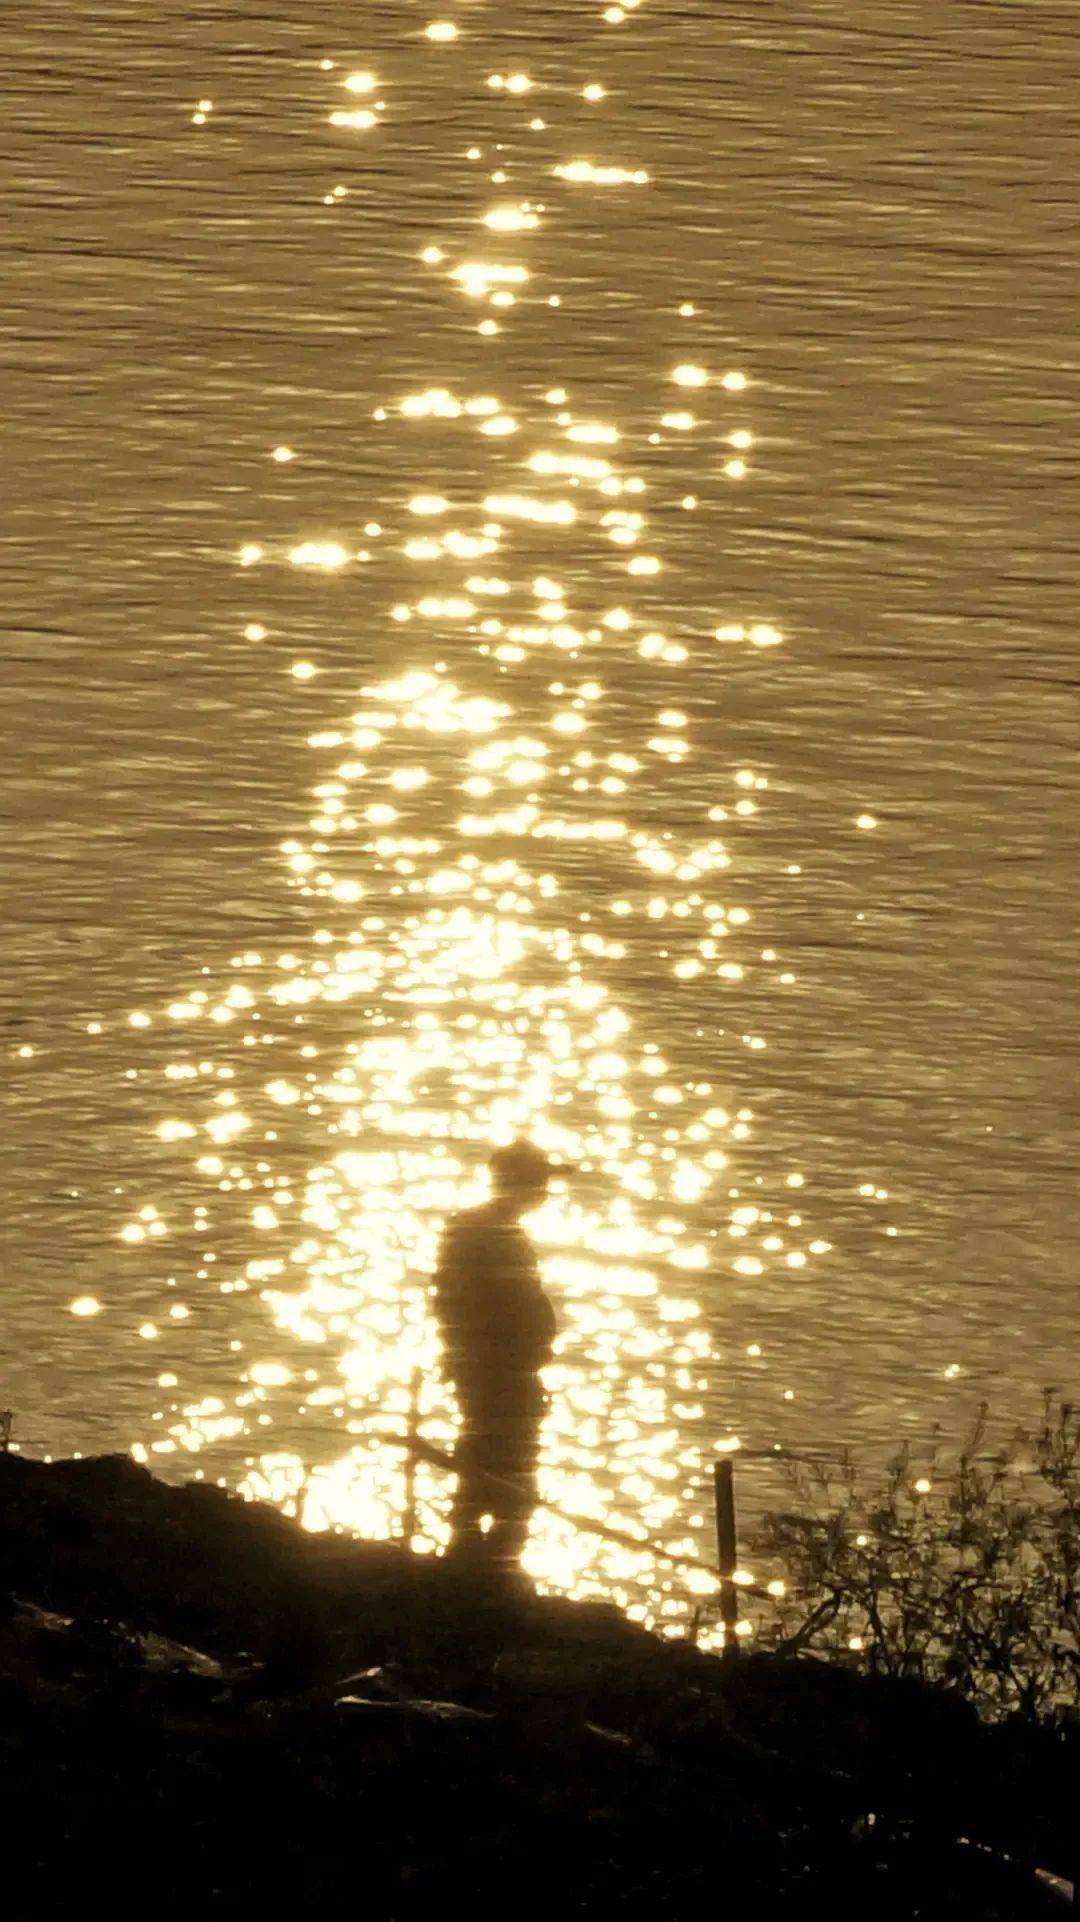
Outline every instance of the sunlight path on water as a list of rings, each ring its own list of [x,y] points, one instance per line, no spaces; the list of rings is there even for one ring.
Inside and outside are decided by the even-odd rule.
[[[665,580],[664,524],[698,510],[697,485],[752,482],[745,373],[694,358],[691,304],[672,300],[670,360],[650,370],[645,422],[617,422],[558,383],[559,337],[551,320],[552,384],[539,394],[488,372],[489,343],[521,313],[561,302],[543,289],[528,250],[567,194],[648,193],[647,171],[577,152],[548,167],[530,160],[527,137],[558,115],[528,74],[476,68],[476,87],[503,96],[508,120],[473,245],[434,235],[421,253],[453,301],[478,310],[476,383],[387,394],[374,413],[378,431],[415,438],[416,492],[376,504],[363,534],[328,523],[275,545],[251,536],[236,558],[257,583],[275,568],[355,576],[357,620],[395,633],[401,671],[359,684],[309,738],[319,762],[309,826],[283,845],[288,882],[311,905],[312,941],[302,952],[240,954],[229,983],[203,982],[164,1011],[177,1036],[160,1135],[189,1148],[208,1187],[189,1229],[202,1238],[192,1290],[259,1304],[262,1331],[234,1337],[238,1391],[171,1406],[140,1457],[232,1449],[245,1490],[297,1509],[307,1526],[399,1534],[408,1499],[404,1452],[386,1444],[415,1416],[426,1441],[451,1447],[457,1412],[442,1379],[427,1293],[439,1229],[449,1211],[482,1198],[489,1147],[526,1133],[568,1166],[531,1225],[560,1324],[541,1479],[547,1502],[710,1561],[703,1470],[727,1437],[708,1414],[718,1364],[701,1314],[700,1281],[802,1266],[829,1250],[785,1210],[802,1176],[791,1170],[771,1202],[733,1163],[747,1153],[753,1114],[724,1103],[724,1050],[765,1048],[765,1036],[731,1023],[730,992],[751,973],[781,994],[795,979],[751,934],[738,863],[767,782],[694,740],[707,659],[781,644],[781,633],[759,618],[698,625]],[[541,1583],[580,1595],[607,1594],[646,1619],[684,1623],[688,1597],[714,1585],[538,1513],[526,1565]],[[375,74],[325,62],[329,119],[348,139],[393,138],[393,94]],[[450,1488],[446,1473],[421,1463],[415,1474],[415,1548],[430,1553],[445,1541]],[[432,59],[476,60],[479,9],[455,33],[428,30]],[[175,1227],[149,1202],[121,1230],[131,1247],[166,1240]],[[370,566],[376,548],[404,584],[395,600],[373,605]],[[292,662],[300,700],[318,699],[318,662]],[[236,1027],[243,1029],[241,1065],[215,1067],[215,1030],[236,1060]],[[698,694],[673,698],[681,669],[697,655]],[[599,106],[606,92],[591,67],[581,91]],[[603,14],[616,27],[634,10],[628,2]]]

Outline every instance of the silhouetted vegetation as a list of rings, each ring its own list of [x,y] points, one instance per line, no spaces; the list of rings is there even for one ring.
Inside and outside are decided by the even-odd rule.
[[[790,1504],[767,1515],[754,1545],[788,1582],[789,1595],[767,1636],[781,1652],[819,1654],[876,1674],[932,1682],[960,1694],[992,1720],[1016,1715],[1052,1727],[1074,1718],[1080,1699],[1080,1420],[1074,1407],[1048,1391],[1040,1425],[987,1452],[985,1408],[957,1454],[935,1447],[920,1458],[906,1448],[896,1454],[879,1480],[869,1482],[854,1458],[789,1465]]]
[[[113,1915],[280,1913],[331,1903],[389,1919],[514,1903],[563,1915],[684,1918],[734,1904],[764,1916],[817,1910],[910,1922],[961,1915],[976,1922],[1053,1913],[1057,1903],[1035,1870],[1069,1876],[1074,1862],[1078,1744],[1022,1717],[989,1726],[960,1695],[899,1673],[858,1674],[805,1653],[717,1658],[649,1634],[611,1607],[576,1603],[395,1546],[306,1533],[277,1511],[200,1484],[166,1486],[125,1458],[45,1464],[0,1454],[0,1738],[7,1844],[10,1913],[35,1922],[101,1890]]]

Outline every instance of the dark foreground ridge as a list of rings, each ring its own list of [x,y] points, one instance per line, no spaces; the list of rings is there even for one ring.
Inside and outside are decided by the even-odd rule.
[[[726,1662],[651,1636],[609,1608],[491,1588],[445,1564],[386,1545],[306,1533],[275,1511],[202,1484],[165,1486],[124,1456],[47,1465],[7,1454],[0,1472],[0,1753],[7,1846],[4,1908],[10,1917],[52,1917],[75,1896],[125,1916],[311,1913],[329,1897],[375,1919],[493,1909],[682,1922],[737,1903],[753,1914],[990,1918],[1061,1913],[1061,1900],[1035,1877],[1037,1866],[1070,1874],[1077,1787],[1076,1747],[1017,1728],[984,1729],[960,1701],[916,1685],[870,1679],[817,1663],[748,1655]]]

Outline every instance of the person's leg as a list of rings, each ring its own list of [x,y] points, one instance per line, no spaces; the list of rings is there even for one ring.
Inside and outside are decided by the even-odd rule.
[[[481,1517],[492,1512],[491,1486],[488,1478],[492,1440],[492,1422],[490,1413],[476,1398],[458,1394],[463,1426],[454,1451],[454,1466],[458,1477],[451,1519],[451,1548],[477,1547],[485,1541],[480,1532]]]
[[[518,1565],[527,1540],[531,1518],[537,1503],[537,1474],[543,1405],[538,1403],[502,1416],[496,1434],[491,1469],[498,1482],[492,1485],[491,1511],[496,1518],[489,1543],[493,1554],[500,1565],[507,1568]]]

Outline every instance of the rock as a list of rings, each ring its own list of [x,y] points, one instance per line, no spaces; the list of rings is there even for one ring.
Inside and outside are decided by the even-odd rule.
[[[338,1701],[400,1702],[403,1698],[401,1678],[382,1667],[375,1667],[342,1678],[334,1685],[333,1698]]]
[[[690,1917],[717,1899],[769,1917],[827,1904],[833,1914],[991,1918],[1037,1912],[1035,1880],[1001,1864],[1001,1849],[1067,1875],[1072,1863],[1078,1734],[1048,1742],[1039,1730],[983,1730],[965,1706],[941,1692],[758,1655],[724,1663],[650,1635],[611,1608],[534,1595],[523,1581],[483,1582],[472,1572],[390,1546],[308,1534],[276,1511],[203,1486],[167,1487],[125,1457],[49,1465],[0,1455],[0,1529],[7,1586],[29,1599],[0,1609],[0,1760],[4,1761],[9,1880],[34,1886],[37,1918],[105,1886],[115,1914],[140,1904],[166,1864],[171,1906],[199,1917],[352,1901],[361,1873],[366,1907],[395,1921],[463,1903],[480,1910],[522,1891],[530,1904],[576,1915]]]
[[[398,1716],[445,1726],[481,1726],[489,1724],[495,1719],[491,1713],[480,1711],[449,1701],[402,1700],[390,1701],[349,1694],[336,1699],[334,1708],[347,1714],[363,1714],[369,1712],[378,1717]]]
[[[184,1644],[150,1632],[144,1632],[140,1637],[143,1661],[149,1671],[180,1671],[222,1684],[244,1672],[237,1664],[230,1668],[218,1660]]]
[[[611,1679],[614,1667],[614,1658],[573,1647],[567,1648],[528,1648],[506,1652],[499,1657],[494,1666],[494,1682],[501,1693],[517,1695],[538,1695],[543,1697],[587,1695]]]

